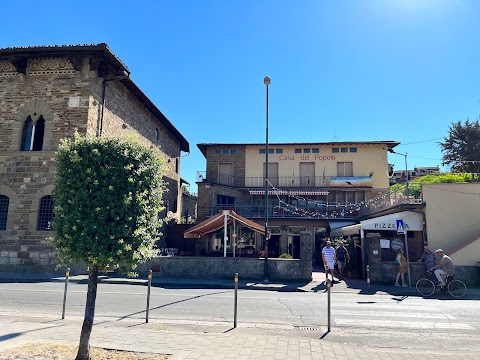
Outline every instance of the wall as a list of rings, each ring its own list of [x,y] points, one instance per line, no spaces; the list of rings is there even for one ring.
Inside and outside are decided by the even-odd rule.
[[[480,261],[480,248],[478,240],[480,236],[480,225],[478,220],[480,211],[480,184],[476,183],[464,184],[450,183],[452,184],[424,184],[422,187],[423,198],[426,203],[426,218],[427,238],[429,246],[434,250],[441,247],[447,255],[451,255],[455,265],[476,266],[478,261]],[[469,247],[462,250],[462,246],[468,246]],[[476,244],[471,242],[476,241]],[[456,253],[453,252],[458,249]]]
[[[52,256],[52,248],[45,242],[45,238],[51,235],[51,231],[36,231],[39,201],[42,196],[52,194],[55,169],[55,152],[62,138],[72,138],[76,130],[81,134],[95,135],[100,117],[102,86],[102,79],[98,77],[96,71],[91,70],[89,56],[84,56],[76,70],[71,61],[66,58],[37,58],[28,60],[25,74],[19,73],[13,64],[4,60],[0,60],[0,195],[7,195],[9,199],[7,230],[0,231],[0,271],[33,271],[50,272],[55,269],[56,260]],[[164,193],[164,199],[170,201],[170,209],[177,202],[177,217],[179,219],[181,195],[179,190],[180,178],[180,142],[122,85],[117,81],[109,81],[106,95],[106,107],[104,112],[103,133],[106,136],[130,134],[147,144],[158,145],[158,152],[164,160],[166,171],[165,177],[169,182],[170,191]],[[36,122],[41,114],[45,120],[45,133],[42,151],[20,151],[23,124],[29,115]],[[157,141],[155,129],[158,129],[159,136]]]
[[[178,206],[181,202],[180,179],[180,143],[165,127],[156,117],[152,115],[138,99],[128,91],[119,80],[108,81],[105,96],[105,107],[103,117],[102,136],[132,136],[147,145],[153,145],[157,147],[157,152],[163,161],[165,171],[164,179],[168,184],[169,191],[163,194],[163,200],[168,202],[170,211],[174,211],[174,218],[180,221],[181,213],[181,206],[174,207],[175,202]],[[90,108],[88,114],[88,128],[91,135],[95,135],[101,111],[103,83],[101,78],[95,78],[91,84]],[[156,135],[158,130],[158,140]]]
[[[14,67],[7,66],[5,60],[0,68],[0,193],[9,197],[7,230],[0,231],[0,271],[44,271],[49,272],[54,270],[56,261],[52,256],[52,248],[44,241],[52,233],[48,231],[37,231],[36,226],[39,201],[42,196],[51,194],[53,178],[55,173],[55,150],[63,137],[72,137],[76,129],[81,133],[86,133],[86,121],[88,109],[88,79],[85,74],[74,70],[70,62],[62,58],[54,59],[37,59],[28,61],[25,75],[18,73]],[[23,124],[29,115],[34,122],[42,115],[45,120],[45,133],[42,151],[20,151]]]
[[[141,275],[146,275],[149,269],[160,269],[156,274],[160,277],[179,278],[216,279],[233,279],[234,274],[238,272],[240,279],[264,280],[264,260],[256,258],[226,257],[200,257],[177,256],[173,257],[161,257],[153,259],[136,269]],[[312,271],[312,234],[304,231],[301,235],[301,260],[283,259],[268,259],[268,279],[274,281],[311,281]]]
[[[315,162],[315,177],[328,176],[337,176],[337,162],[349,161],[353,161],[353,176],[368,176],[373,170],[374,174],[372,178],[374,189],[386,189],[389,185],[388,179],[386,172],[388,165],[387,152],[383,149],[386,145],[378,144],[370,144],[366,145],[356,144],[339,144],[332,145],[318,145],[310,144],[302,146],[300,145],[293,145],[269,146],[269,149],[283,149],[283,154],[269,154],[269,162],[279,163],[279,177],[300,177],[299,164],[303,162]],[[259,150],[266,148],[263,146],[257,146],[251,145],[246,147],[246,177],[264,177],[263,171],[265,160],[265,154],[259,154]],[[332,147],[357,147],[357,153],[332,153]],[[308,154],[302,153],[295,153],[295,148],[319,148],[319,154],[310,153]]]

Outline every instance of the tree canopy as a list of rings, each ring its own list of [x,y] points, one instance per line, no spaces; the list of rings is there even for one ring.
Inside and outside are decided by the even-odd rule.
[[[100,268],[120,263],[133,266],[153,256],[155,242],[158,238],[161,221],[158,215],[161,210],[161,197],[163,188],[162,175],[162,166],[159,158],[152,150],[132,141],[113,138],[98,138],[90,139],[77,136],[74,141],[66,141],[60,146],[57,156],[57,170],[54,193],[55,213],[53,242],[58,256],[65,263],[80,262]]]
[[[444,138],[444,141],[439,143],[439,145],[443,153],[442,164],[451,166],[453,172],[461,172],[480,173],[480,124],[478,119],[472,122],[467,119],[464,125],[461,121],[454,122],[450,126],[448,136]]]
[[[417,198],[420,196],[422,184],[445,183],[460,183],[471,182],[478,178],[472,177],[472,174],[466,173],[458,173],[454,174],[450,173],[441,173],[439,174],[431,174],[419,177],[412,180],[409,184],[409,195]],[[406,193],[406,183],[398,183],[390,186],[390,193]]]

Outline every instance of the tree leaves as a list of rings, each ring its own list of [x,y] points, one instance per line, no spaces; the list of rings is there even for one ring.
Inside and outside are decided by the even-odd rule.
[[[62,142],[57,155],[57,172],[53,196],[55,201],[55,235],[52,240],[58,256],[64,263],[81,262],[100,268],[115,265],[120,263],[134,267],[155,254],[155,243],[159,236],[158,230],[162,224],[158,214],[162,209],[161,195],[164,190],[162,175],[163,168],[159,157],[154,150],[133,141],[110,138],[83,138],[77,135],[74,140]]]
[[[459,121],[452,123],[449,128],[448,137],[444,137],[444,142],[440,142],[439,145],[443,153],[443,161],[442,165],[450,165],[453,172],[461,172],[480,173],[480,124],[478,119],[472,123],[467,119],[464,125],[461,121]]]

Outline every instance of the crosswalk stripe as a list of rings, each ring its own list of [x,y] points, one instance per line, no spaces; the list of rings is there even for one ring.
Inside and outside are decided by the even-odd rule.
[[[449,329],[470,330],[474,330],[476,329],[467,324],[460,323],[438,322],[419,322],[407,321],[385,320],[378,320],[356,319],[334,319],[334,322],[338,325],[351,326],[374,327],[386,327],[393,328],[391,327],[407,328],[430,329]]]
[[[376,311],[372,310],[368,311],[364,311],[358,312],[360,311],[338,310],[331,310],[332,314],[335,315],[360,316],[386,317],[416,318],[419,319],[436,319],[453,320],[457,320],[454,316],[446,314],[436,313],[438,314],[416,313],[406,313],[396,312]]]

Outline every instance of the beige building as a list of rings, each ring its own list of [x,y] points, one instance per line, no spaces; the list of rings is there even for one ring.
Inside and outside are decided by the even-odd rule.
[[[181,151],[189,152],[189,144],[182,135],[130,78],[130,71],[105,44],[73,46],[44,46],[0,49],[0,271],[51,271],[56,263],[51,254],[51,249],[43,240],[51,235],[53,216],[53,201],[51,195],[55,170],[55,151],[62,138],[72,138],[76,130],[80,135],[103,136],[115,136],[132,135],[141,141],[157,149],[166,166],[165,180],[168,184],[168,192],[164,193],[165,206],[178,221],[181,216],[181,201],[182,197],[180,173]]]
[[[320,251],[323,239],[328,236],[331,230],[342,226],[356,223],[360,208],[371,199],[387,192],[389,186],[387,148],[393,148],[399,143],[392,141],[373,141],[369,142],[283,143],[268,144],[268,178],[269,182],[268,225],[271,235],[269,242],[269,256],[274,257],[286,252],[298,258],[300,251],[300,232],[306,230],[311,231],[315,236],[314,251]],[[197,172],[198,195],[198,220],[202,221],[224,209],[232,209],[238,214],[263,225],[265,224],[265,187],[266,151],[265,144],[198,144],[207,161],[206,170]],[[216,239],[210,239],[208,246],[209,250],[213,250],[222,244]],[[258,250],[262,249],[262,240],[260,235],[255,235],[254,247]]]
[[[479,220],[480,208],[480,184],[476,183],[449,183],[447,184],[422,184],[422,192],[423,198],[426,204],[426,226],[428,243],[432,249],[442,248],[446,254],[450,256],[455,265],[460,266],[469,266],[476,267],[480,265],[480,224]]]

